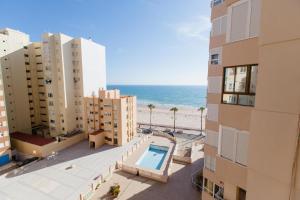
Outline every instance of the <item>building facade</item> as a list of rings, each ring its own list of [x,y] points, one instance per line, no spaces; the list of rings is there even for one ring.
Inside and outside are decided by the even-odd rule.
[[[203,199],[248,199],[254,200],[263,199],[299,199],[300,197],[299,141],[300,90],[296,89],[300,82],[300,68],[295,53],[299,51],[300,34],[299,17],[300,2],[291,0],[285,1],[250,0],[213,0],[211,16],[212,26],[210,42],[210,55],[208,67],[208,76],[206,134],[206,139],[204,148],[205,158],[205,165],[203,171]]]
[[[28,120],[29,114],[29,108],[26,84],[26,79],[25,64],[24,51],[23,47],[29,44],[29,37],[28,35],[18,31],[7,28],[0,30],[0,65],[1,69],[0,72],[1,76],[0,81],[1,88],[0,93],[0,104],[1,108],[0,127],[0,165],[6,164],[10,160],[11,154],[9,132],[16,130],[17,126],[23,131],[31,131],[30,121]],[[17,114],[16,109],[20,110]],[[12,91],[19,91],[16,93]]]
[[[52,34],[48,33],[43,35],[43,62],[45,74],[44,80],[45,86],[45,92],[47,97],[50,134],[52,136],[80,131],[84,129],[83,113],[84,105],[84,96],[97,91],[99,87],[106,88],[106,75],[105,52],[105,47],[95,43],[93,41],[80,38],[76,39],[62,34]]]
[[[30,119],[31,128],[33,134],[45,135],[49,134],[49,123],[48,110],[47,97],[45,83],[45,72],[43,64],[42,53],[42,43],[38,42],[35,42],[23,47],[25,51],[24,53],[26,72],[27,89],[28,91],[30,115],[27,120]]]
[[[100,88],[106,88],[106,72],[105,47],[87,39],[70,37],[63,34],[57,34],[45,33],[42,37],[42,42],[30,42],[29,35],[18,31],[6,28],[0,31],[1,87],[1,121],[0,165],[1,163],[1,154],[5,156],[4,161],[10,153],[9,132],[20,132],[30,134],[37,134],[46,137],[54,137],[63,134],[71,134],[84,131],[84,96],[96,91]]]
[[[100,89],[98,98],[94,95],[91,97],[85,97],[85,119],[86,125],[85,129],[87,134],[89,134],[90,145],[96,148],[100,146],[105,143],[107,144],[120,146],[132,140],[136,133],[136,96],[121,96],[119,90],[106,90]]]

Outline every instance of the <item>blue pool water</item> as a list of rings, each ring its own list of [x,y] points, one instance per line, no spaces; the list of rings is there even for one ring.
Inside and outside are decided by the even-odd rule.
[[[159,170],[161,167],[168,151],[168,148],[166,147],[158,146],[154,145],[150,145],[137,162],[136,164],[142,167]]]

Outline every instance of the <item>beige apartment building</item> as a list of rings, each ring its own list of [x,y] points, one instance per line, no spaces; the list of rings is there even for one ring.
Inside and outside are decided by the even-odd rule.
[[[49,125],[48,108],[46,91],[45,82],[45,72],[43,64],[42,55],[42,43],[38,42],[34,42],[24,47],[25,67],[26,71],[27,91],[28,91],[30,116],[31,117],[26,120],[30,119],[31,129],[33,134],[44,135],[50,134],[48,129]]]
[[[89,136],[90,146],[97,148],[104,144],[117,145],[119,146],[125,144],[133,139],[136,134],[136,96],[121,96],[119,90],[107,90],[99,89],[99,96],[86,97],[84,102],[85,106],[85,114],[86,126],[85,128],[86,132]]]
[[[29,43],[29,36],[18,31],[10,29],[2,29],[0,32],[0,60],[1,58],[0,67],[1,67],[0,74],[0,166],[5,164],[9,162],[11,155],[9,131],[19,125],[22,130],[27,130],[28,124],[20,122],[20,124],[16,124],[15,117],[18,117],[20,120],[24,118],[24,113],[22,113],[23,110],[20,103],[25,99],[22,97],[23,93],[14,94],[10,91],[15,87],[10,83],[24,84],[22,81],[16,80],[12,78],[11,74],[18,70],[17,68],[13,67],[13,65],[24,64],[23,47]],[[21,109],[19,114],[17,115],[14,111],[15,106]],[[7,123],[12,120],[11,124]],[[11,55],[16,55],[16,57]],[[25,77],[25,70],[24,75]]]
[[[300,49],[300,2],[294,0],[280,1],[258,0],[213,0],[211,16],[212,26],[210,42],[210,56],[208,68],[208,85],[207,104],[208,112],[206,122],[205,159],[202,199],[252,200],[292,200],[300,199],[300,160],[299,151],[300,119],[300,59],[299,55]]]
[[[1,114],[0,125],[0,165],[10,159],[10,144],[9,133],[19,132],[29,134],[36,134],[45,137],[53,137],[66,134],[71,135],[84,131],[84,97],[98,90],[98,88],[106,88],[106,70],[105,47],[96,43],[89,39],[75,38],[59,33],[58,34],[46,33],[42,35],[42,42],[30,42],[29,35],[22,32],[7,28],[0,30],[0,59],[1,73],[0,86],[1,84],[0,97]]]
[[[24,46],[30,45],[29,35],[15,30],[9,29],[3,29],[2,33],[3,40],[1,46],[5,50],[5,54],[1,56],[1,65],[3,86],[6,104],[7,115],[9,130],[9,132],[13,132],[18,131],[31,133],[31,128],[29,103],[29,99],[27,87],[26,73],[26,69],[25,65],[28,61],[29,57],[25,57],[25,51]]]
[[[47,33],[43,35],[43,58],[44,74],[45,94],[47,101],[49,121],[50,135],[55,136],[61,134],[80,132],[84,130],[84,101],[84,96],[87,96],[94,92],[98,91],[98,88],[106,88],[106,72],[105,47],[96,43],[91,40],[87,40],[82,38],[73,38],[63,34],[53,34]]]
[[[9,132],[21,132],[31,134],[36,134],[48,137],[53,137],[62,134],[72,134],[78,132],[83,131],[83,96],[98,90],[99,87],[106,88],[106,72],[105,47],[87,39],[70,37],[63,34],[58,34],[44,33],[42,42],[30,42],[29,36],[24,33],[10,29],[4,29],[1,37],[4,37],[1,47],[6,48],[1,58],[3,78],[3,84],[6,104]]]

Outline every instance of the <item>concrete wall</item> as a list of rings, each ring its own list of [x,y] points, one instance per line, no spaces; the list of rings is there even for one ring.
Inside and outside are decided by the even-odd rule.
[[[75,144],[81,141],[85,138],[83,133],[69,138],[65,138],[67,139],[60,142],[53,142],[49,144],[42,146],[40,146],[36,145],[12,138],[11,140],[12,142],[12,146],[13,146],[19,151],[25,154],[27,154],[39,157],[45,157],[52,154],[52,152],[57,152]]]
[[[261,36],[259,41],[260,47],[260,61],[255,109],[252,114],[251,123],[251,129],[248,178],[247,182],[248,186],[247,199],[271,199],[276,200],[289,199],[290,194],[292,194],[292,199],[300,199],[300,171],[299,167],[293,170],[293,164],[296,162],[300,163],[299,156],[295,156],[296,151],[299,138],[300,90],[296,87],[300,85],[300,70],[299,66],[300,60],[299,56],[300,48],[300,2],[295,0],[279,1],[270,1],[262,0]],[[291,180],[295,177],[295,185]]]
[[[98,89],[101,88],[106,89],[106,52],[105,47],[96,43],[91,40],[87,40],[82,38],[79,38],[80,42],[82,61],[83,86],[84,96],[90,96],[93,92],[97,93]]]

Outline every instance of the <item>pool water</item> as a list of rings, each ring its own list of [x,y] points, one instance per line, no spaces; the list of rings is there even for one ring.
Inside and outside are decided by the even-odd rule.
[[[168,151],[168,147],[159,146],[155,145],[150,145],[140,158],[136,163],[138,165],[142,167],[159,170],[161,167],[165,159],[166,155]]]

